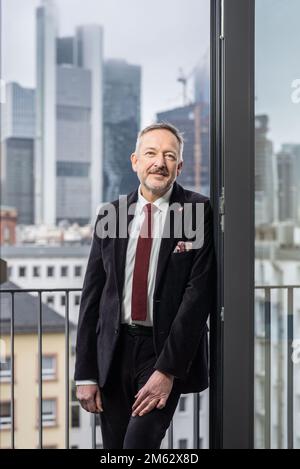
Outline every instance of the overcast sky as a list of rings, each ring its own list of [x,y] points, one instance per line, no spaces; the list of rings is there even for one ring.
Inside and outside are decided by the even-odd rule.
[[[279,150],[282,143],[300,143],[300,104],[293,103],[291,96],[293,91],[292,85],[293,81],[300,78],[300,0],[256,0],[256,112],[269,114],[270,120],[270,138],[274,141],[276,150]]]
[[[209,0],[128,0],[56,0],[59,22],[59,35],[72,35],[77,25],[95,23],[102,25],[104,29],[104,57],[124,58],[130,63],[142,65],[142,126],[150,123],[154,118],[156,112],[182,105],[182,87],[177,81],[179,66],[188,74],[209,50]],[[300,78],[300,34],[299,30],[300,0],[256,0],[256,112],[269,114],[270,120],[270,137],[274,142],[277,151],[282,142],[300,142],[300,104],[294,104],[291,98],[293,81]],[[3,8],[3,24],[1,53],[3,78],[7,81],[16,81],[25,86],[35,86],[35,10],[41,0],[2,0]],[[191,97],[192,79],[189,79],[189,94]]]
[[[77,25],[94,23],[104,26],[104,58],[124,58],[130,63],[142,65],[142,126],[152,121],[156,112],[182,105],[182,87],[177,81],[178,71],[181,66],[188,75],[199,61],[200,62],[209,49],[209,32],[210,28],[209,7],[209,0],[138,0],[56,0],[59,21],[58,28],[58,36],[72,35]],[[35,83],[35,10],[41,0],[2,0],[3,12],[2,74],[5,81],[16,81],[25,86],[33,87]],[[192,79],[189,81],[189,91],[191,96]]]

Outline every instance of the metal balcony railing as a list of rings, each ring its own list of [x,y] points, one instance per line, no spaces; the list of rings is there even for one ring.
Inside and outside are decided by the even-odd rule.
[[[79,288],[67,289],[0,289],[0,294],[9,294],[11,298],[10,333],[10,341],[11,377],[10,381],[11,395],[11,448],[15,448],[15,368],[14,364],[15,340],[15,296],[21,293],[32,293],[37,294],[38,307],[37,322],[38,350],[38,360],[39,420],[38,424],[39,448],[43,449],[43,420],[42,409],[43,395],[42,356],[43,312],[42,294],[46,292],[63,292],[65,296],[65,395],[66,402],[65,411],[65,447],[70,448],[69,410],[70,406],[70,385],[69,372],[70,332],[69,328],[70,322],[69,314],[70,304],[69,298],[71,292],[82,292]],[[287,290],[287,312],[286,316],[287,338],[287,413],[287,434],[288,448],[293,448],[294,430],[294,363],[291,357],[293,353],[294,329],[294,293],[296,289],[300,289],[300,285],[292,285],[278,286],[272,285],[270,286],[256,286],[254,290],[263,292],[264,304],[264,331],[265,355],[264,364],[265,386],[265,407],[264,411],[265,417],[265,448],[271,447],[271,348],[271,331],[272,319],[271,296],[272,290]],[[200,436],[200,394],[196,392],[193,396],[193,448],[199,448]],[[96,415],[92,415],[92,433],[91,438],[92,448],[96,449]],[[168,448],[173,450],[173,423],[172,421],[168,431]]]
[[[43,324],[43,316],[42,312],[43,308],[42,294],[48,292],[56,293],[65,292],[65,389],[65,400],[66,404],[65,409],[65,448],[70,448],[70,442],[69,414],[70,404],[70,382],[69,375],[70,365],[69,361],[70,343],[70,334],[69,325],[70,321],[69,314],[70,303],[69,298],[71,292],[82,292],[79,288],[58,289],[0,289],[0,294],[9,294],[11,298],[10,333],[11,380],[10,378],[11,400],[11,448],[15,449],[15,366],[14,362],[15,350],[15,296],[21,293],[26,293],[37,294],[38,307],[37,322],[38,352],[38,390],[39,412],[38,427],[39,441],[38,448],[43,450],[43,415],[42,411],[43,395],[43,380],[42,357],[43,351],[42,346]],[[196,392],[193,396],[193,448],[199,448],[200,442],[200,394]],[[91,442],[92,449],[96,449],[96,415],[92,414],[92,429]],[[173,422],[171,422],[167,435],[168,443],[168,449],[173,449]]]
[[[271,449],[271,439],[272,417],[271,411],[272,371],[271,327],[277,318],[272,317],[272,308],[271,293],[276,291],[287,292],[287,308],[283,307],[279,312],[282,323],[276,327],[286,328],[286,341],[282,340],[280,345],[286,348],[286,408],[287,436],[287,449],[293,449],[294,445],[294,362],[293,358],[294,348],[294,336],[295,314],[294,302],[295,296],[294,294],[297,289],[300,290],[300,285],[288,285],[280,286],[276,285],[262,286],[255,286],[256,292],[263,291],[264,313],[264,335],[263,340],[265,349],[264,360],[264,378],[265,382],[264,391],[264,428],[265,432],[264,437],[264,445],[265,449]]]

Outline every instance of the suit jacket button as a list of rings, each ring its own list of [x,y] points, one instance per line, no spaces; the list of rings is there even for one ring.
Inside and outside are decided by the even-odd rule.
[[[115,329],[115,334],[119,333],[118,332],[118,329]]]

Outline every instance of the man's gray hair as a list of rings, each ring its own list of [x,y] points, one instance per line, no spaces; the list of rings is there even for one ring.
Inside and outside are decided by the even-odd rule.
[[[180,151],[180,161],[183,161],[183,154],[184,142],[183,133],[182,133],[173,125],[167,122],[161,122],[159,123],[155,123],[148,126],[141,130],[138,134],[136,144],[135,152],[138,153],[139,149],[140,141],[141,137],[147,133],[153,130],[160,129],[164,129],[170,131],[177,139],[179,143]]]

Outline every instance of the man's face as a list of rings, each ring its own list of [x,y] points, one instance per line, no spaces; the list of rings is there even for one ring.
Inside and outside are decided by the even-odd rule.
[[[142,186],[155,195],[164,194],[170,187],[182,170],[183,161],[180,161],[180,146],[176,137],[169,131],[165,129],[155,129],[148,132],[141,137],[138,152],[131,155],[132,168],[136,172]]]

